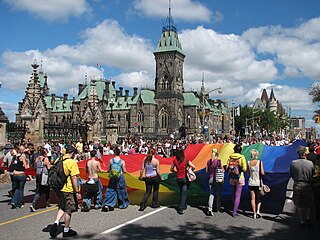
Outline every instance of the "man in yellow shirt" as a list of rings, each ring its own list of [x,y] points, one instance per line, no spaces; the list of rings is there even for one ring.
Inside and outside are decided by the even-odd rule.
[[[63,166],[65,174],[67,177],[67,182],[59,192],[57,192],[58,204],[59,208],[57,212],[55,221],[51,228],[50,233],[50,237],[55,238],[58,234],[58,227],[59,223],[64,215],[64,220],[65,224],[63,233],[63,237],[73,237],[77,235],[76,231],[70,229],[71,216],[72,212],[76,212],[78,208],[78,200],[82,199],[79,192],[78,183],[78,175],[80,174],[79,169],[77,163],[73,158],[78,151],[71,145],[67,145],[65,150],[67,151],[63,157]]]

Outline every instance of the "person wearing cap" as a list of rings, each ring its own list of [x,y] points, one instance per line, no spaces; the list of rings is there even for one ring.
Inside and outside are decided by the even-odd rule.
[[[71,229],[70,228],[71,218],[71,214],[77,211],[78,207],[78,202],[81,198],[81,195],[79,191],[78,184],[78,175],[80,174],[79,169],[77,163],[74,159],[75,154],[77,154],[77,149],[70,145],[66,145],[66,152],[62,159],[63,163],[64,172],[67,177],[67,182],[59,192],[57,192],[58,203],[58,207],[59,207],[57,212],[55,221],[50,230],[50,237],[55,238],[58,234],[58,227],[59,223],[64,215],[64,220],[65,224],[63,233],[63,237],[73,237],[77,235],[77,232]]]
[[[294,182],[293,187],[293,200],[298,210],[298,214],[301,226],[304,227],[312,227],[310,215],[311,209],[313,205],[313,200],[314,196],[313,195],[312,184],[314,172],[315,172],[313,163],[309,160],[306,159],[306,147],[300,146],[297,151],[299,158],[291,162],[290,169],[290,173],[292,178]]]

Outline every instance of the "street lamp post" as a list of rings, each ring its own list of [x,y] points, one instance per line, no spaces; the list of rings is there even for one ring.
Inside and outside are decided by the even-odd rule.
[[[234,106],[235,102],[236,101],[232,100],[232,138],[235,139],[235,114],[234,109],[235,111]]]
[[[202,104],[202,127],[203,125],[202,129],[204,133],[205,123],[205,95],[209,95],[211,92],[218,91],[219,95],[220,94],[222,93],[222,89],[221,87],[215,88],[207,92],[205,92],[205,89],[203,83],[201,88]],[[208,130],[208,138],[210,141],[210,114],[208,118],[208,123],[209,127]],[[205,133],[204,134],[205,136]]]

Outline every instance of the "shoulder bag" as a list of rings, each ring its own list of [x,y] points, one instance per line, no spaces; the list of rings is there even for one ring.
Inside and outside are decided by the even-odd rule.
[[[196,175],[192,170],[190,166],[188,166],[188,160],[186,160],[186,173],[188,181],[191,182],[195,180],[196,180]]]

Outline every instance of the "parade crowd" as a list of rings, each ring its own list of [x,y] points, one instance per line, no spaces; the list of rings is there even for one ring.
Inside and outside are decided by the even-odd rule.
[[[194,178],[194,171],[199,170],[184,156],[184,150],[188,145],[202,142],[198,140],[178,140],[171,138],[164,141],[146,140],[142,138],[132,139],[128,133],[127,137],[115,144],[96,142],[91,141],[85,142],[81,139],[75,143],[70,142],[66,143],[61,140],[53,143],[49,141],[40,146],[34,146],[30,140],[15,145],[9,140],[5,147],[2,166],[7,167],[12,181],[12,187],[8,193],[12,199],[10,204],[12,209],[24,207],[24,187],[27,181],[35,180],[36,190],[30,209],[33,212],[37,211],[37,202],[41,196],[45,194],[46,206],[50,208],[50,197],[52,190],[50,183],[50,168],[56,168],[58,161],[62,162],[65,180],[60,188],[56,192],[58,203],[58,209],[55,220],[50,229],[50,237],[55,238],[58,233],[58,226],[64,216],[64,226],[63,237],[73,237],[78,233],[70,228],[72,213],[77,211],[79,206],[82,212],[87,212],[92,209],[100,209],[104,212],[112,211],[116,207],[124,209],[130,205],[124,174],[127,170],[125,161],[121,157],[122,155],[139,154],[146,154],[141,163],[139,180],[144,181],[146,190],[140,201],[139,211],[144,211],[147,206],[147,202],[152,193],[152,208],[160,207],[158,200],[160,184],[162,180],[160,169],[161,163],[157,156],[174,158],[170,169],[172,173],[176,174],[177,184],[180,190],[180,199],[177,209],[177,214],[183,214],[187,209],[187,195],[188,189]],[[265,173],[263,164],[259,157],[259,151],[253,148],[250,153],[250,159],[246,159],[241,153],[244,145],[260,142],[272,146],[288,145],[290,141],[282,140],[254,139],[246,140],[223,138],[213,138],[212,143],[234,142],[234,152],[229,157],[226,165],[223,165],[219,157],[219,151],[215,147],[211,151],[211,158],[207,159],[205,168],[209,178],[208,184],[210,189],[208,198],[207,211],[208,216],[214,215],[214,211],[224,211],[221,195],[226,173],[232,192],[232,217],[237,217],[243,187],[247,184],[250,191],[252,214],[253,219],[262,218],[261,207],[263,196],[271,189],[264,185],[263,180]],[[291,163],[290,172],[294,182],[293,189],[293,200],[298,210],[298,214],[301,226],[305,228],[312,228],[311,211],[314,207],[316,213],[315,220],[320,221],[319,204],[319,198],[320,186],[319,182],[320,174],[320,142],[308,143],[308,148],[302,146],[297,149],[298,159]],[[98,176],[98,172],[108,172],[110,179],[103,198],[103,186]],[[87,160],[86,165],[87,179],[79,179],[80,173],[77,162]],[[102,169],[102,155],[112,155],[107,167]],[[24,172],[29,168],[35,169],[35,177]],[[84,196],[80,195],[80,186],[84,186],[85,192]],[[249,176],[246,184],[245,175]]]

